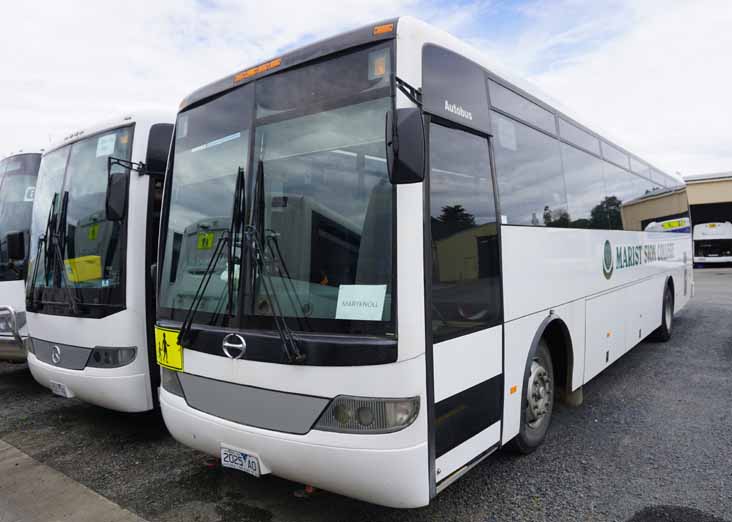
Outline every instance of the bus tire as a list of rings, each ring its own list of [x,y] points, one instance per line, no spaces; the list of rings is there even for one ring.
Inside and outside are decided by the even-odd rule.
[[[662,323],[650,336],[651,340],[658,342],[666,342],[671,339],[673,322],[674,304],[674,299],[673,292],[670,285],[667,284],[664,291],[662,306]]]
[[[512,444],[514,450],[522,454],[530,454],[544,442],[552,417],[555,393],[555,375],[550,350],[546,341],[543,337],[539,342],[536,351],[528,360],[525,380],[523,388],[524,392],[522,403],[519,434],[513,439]]]

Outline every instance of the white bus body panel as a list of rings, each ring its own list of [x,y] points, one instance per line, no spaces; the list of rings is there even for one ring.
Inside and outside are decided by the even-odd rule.
[[[68,370],[44,363],[29,354],[28,363],[33,375],[40,384],[49,387],[51,381],[63,384],[78,398],[92,404],[119,411],[132,412],[146,411],[153,408],[153,396],[149,376],[146,306],[146,281],[149,277],[145,261],[148,214],[149,177],[131,171],[129,181],[126,264],[125,268],[126,306],[124,310],[100,319],[60,316],[37,313],[27,313],[30,337],[56,343],[89,348],[99,346],[122,347],[137,347],[137,356],[131,364],[118,368],[86,368],[82,370]],[[145,111],[105,122],[85,130],[77,139],[56,144],[51,150],[94,134],[135,123],[131,162],[145,162],[150,128],[156,124],[173,122],[173,115],[155,111]]]
[[[419,507],[429,503],[427,479],[427,440],[403,447],[388,437],[381,449],[376,443],[382,436],[357,436],[312,430],[307,435],[293,435],[240,425],[190,408],[183,399],[160,389],[160,403],[165,423],[172,435],[183,444],[219,457],[222,443],[259,455],[261,469],[281,477],[366,501],[399,508]],[[426,434],[426,423],[418,421],[403,432],[419,438]]]
[[[504,225],[501,230],[502,238],[505,326],[505,387],[503,443],[507,442],[519,432],[524,370],[532,341],[542,323],[551,312],[567,325],[572,340],[573,360],[570,386],[573,391],[588,381],[647,336],[661,324],[662,297],[667,278],[673,278],[676,311],[680,310],[692,295],[691,243],[689,234],[550,229]],[[609,280],[603,274],[602,265],[605,240],[611,241],[615,258],[615,246],[673,244],[674,255],[672,259],[614,270]],[[517,386],[517,392],[510,393],[511,386]]]
[[[420,397],[421,410],[413,424],[395,433],[383,435],[368,435],[344,434],[313,429],[304,435],[292,434],[242,425],[193,409],[181,398],[159,389],[161,409],[168,429],[175,438],[184,444],[218,457],[222,443],[259,455],[262,469],[278,476],[363,500],[396,507],[416,507],[427,504],[429,500],[425,377],[425,362],[423,356],[400,362],[375,366],[339,367],[300,366],[231,359],[186,349],[184,355],[186,373],[244,385],[329,398],[342,394],[370,397]]]

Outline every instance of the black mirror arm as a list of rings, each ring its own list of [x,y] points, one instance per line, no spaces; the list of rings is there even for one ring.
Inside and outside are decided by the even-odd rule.
[[[138,172],[139,176],[148,175],[160,175],[164,174],[150,171],[149,172],[144,162],[134,162],[120,158],[109,156],[107,160],[108,166],[107,164],[108,177],[111,176],[112,167],[116,165],[128,170]]]
[[[416,105],[420,107],[422,106],[422,94],[421,89],[418,89],[412,86],[400,78],[395,76],[395,84],[398,89],[411,101]]]

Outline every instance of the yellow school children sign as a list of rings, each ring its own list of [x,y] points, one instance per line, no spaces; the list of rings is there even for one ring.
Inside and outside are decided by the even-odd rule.
[[[157,362],[160,366],[177,371],[183,371],[183,349],[178,343],[178,339],[179,331],[155,326],[155,341],[157,358]]]

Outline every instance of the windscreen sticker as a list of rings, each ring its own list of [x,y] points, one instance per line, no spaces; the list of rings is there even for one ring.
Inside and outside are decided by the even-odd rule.
[[[208,149],[239,138],[241,137],[241,132],[236,133],[232,134],[207,143],[193,148],[190,152],[196,152]]]
[[[110,134],[101,137],[97,139],[96,157],[111,156],[114,152],[116,140],[116,134]]]
[[[29,186],[25,189],[23,202],[32,202],[34,198],[35,190],[35,186]]]
[[[99,225],[100,224],[96,223],[89,226],[87,233],[87,238],[92,241],[93,241],[97,240],[98,236],[99,229]]]
[[[214,232],[199,232],[197,236],[197,250],[212,250],[214,243]]]
[[[188,135],[188,126],[189,118],[187,114],[185,114],[180,116],[177,123],[175,132],[176,140],[186,138]]]
[[[178,342],[179,331],[155,326],[156,355],[157,363],[166,368],[177,371],[183,371],[183,349]]]
[[[511,122],[502,118],[497,118],[497,123],[499,143],[504,148],[513,151],[517,150],[516,126]]]
[[[382,320],[387,285],[340,285],[339,289],[336,315],[336,319],[378,321]]]

